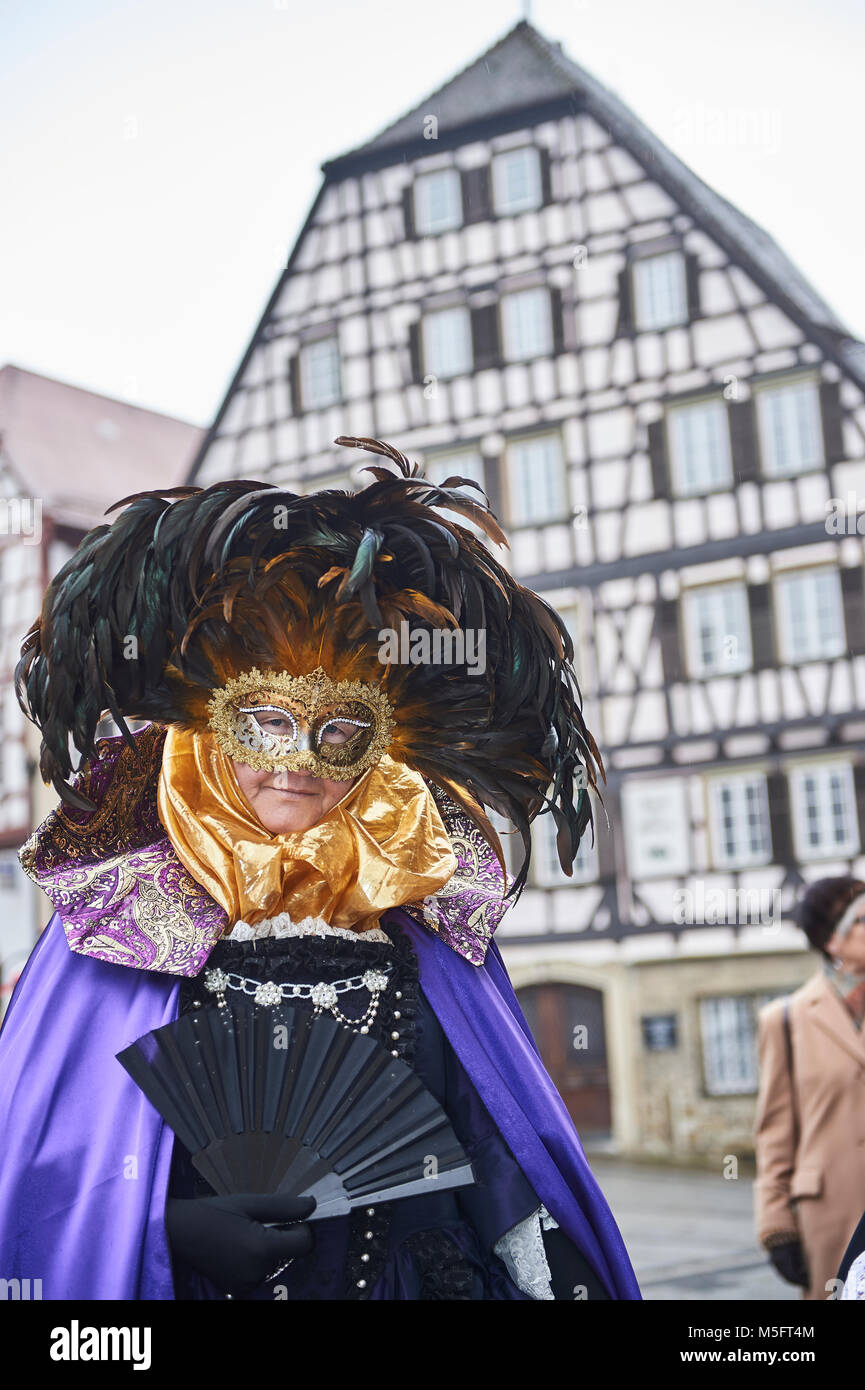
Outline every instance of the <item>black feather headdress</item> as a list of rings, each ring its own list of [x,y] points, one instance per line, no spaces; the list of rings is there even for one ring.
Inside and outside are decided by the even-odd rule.
[[[341,437],[335,442],[379,454],[397,467],[370,466],[373,482],[355,493],[333,490],[303,496],[253,480],[137,493],[108,509],[125,508],[117,519],[90,532],[47,589],[42,612],[24,640],[15,677],[19,703],[42,732],[40,771],[64,799],[87,809],[91,804],[70,786],[72,744],[86,761],[94,756],[97,725],[107,710],[133,747],[127,718],[204,729],[211,692],[252,667],[303,674],[320,665],[335,679],[370,679],[387,691],[396,720],[388,753],[453,795],[494,840],[483,806],[493,809],[518,827],[527,853],[512,892],[520,892],[527,876],[531,819],[547,807],[556,819],[559,860],[568,874],[582,834],[592,818],[588,792],[604,769],[595,741],[584,723],[571,639],[562,619],[544,600],[514,580],[471,531],[442,513],[464,517],[496,543],[507,543],[490,509],[461,490],[470,480],[452,476],[435,486],[397,450],[376,440]],[[484,632],[486,669],[479,675],[464,662],[381,665],[379,633],[407,621],[412,630]]]

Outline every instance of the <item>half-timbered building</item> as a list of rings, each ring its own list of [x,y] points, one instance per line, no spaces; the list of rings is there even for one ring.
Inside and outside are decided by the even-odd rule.
[[[588,717],[608,766],[594,844],[585,841],[572,880],[559,870],[547,816],[537,820],[532,882],[500,931],[508,964],[549,1066],[586,1137],[609,1135],[622,1150],[714,1157],[748,1150],[756,1084],[755,1013],[761,1001],[800,983],[814,966],[789,918],[797,885],[827,872],[865,870],[865,581],[857,499],[865,494],[865,351],[769,236],[699,179],[611,92],[524,21],[485,54],[374,139],[324,165],[321,188],[192,470],[195,482],[259,476],[299,490],[354,484],[364,460],[332,444],[340,433],[383,437],[422,461],[434,480],[457,472],[482,482],[511,539],[504,563],[563,612],[575,637]]]

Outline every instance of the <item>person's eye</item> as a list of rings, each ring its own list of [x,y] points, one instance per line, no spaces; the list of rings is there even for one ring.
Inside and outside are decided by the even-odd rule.
[[[333,721],[323,727],[321,741],[328,744],[337,745],[345,743],[358,731],[357,726],[339,721]]]
[[[260,727],[273,734],[286,735],[292,735],[294,731],[293,725],[285,716],[267,713],[254,716]]]

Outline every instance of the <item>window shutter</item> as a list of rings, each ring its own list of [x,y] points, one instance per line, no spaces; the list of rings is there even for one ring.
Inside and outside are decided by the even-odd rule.
[[[543,206],[553,202],[551,172],[551,158],[549,150],[545,148],[539,148],[538,152],[540,164],[541,192]]]
[[[553,350],[556,355],[564,351],[564,320],[562,291],[556,287],[551,287],[550,292],[550,307],[552,330]]]
[[[839,382],[821,382],[819,390],[826,463],[833,464],[845,458],[842,426],[843,416],[840,401]]]
[[[666,681],[669,685],[684,679],[678,617],[678,601],[662,599],[657,602],[655,615],[656,631],[660,642],[663,666]]]
[[[853,655],[865,653],[865,577],[861,564],[856,566],[842,568],[840,574],[847,642],[849,652]]]
[[[615,337],[630,336],[634,333],[632,294],[631,269],[628,265],[618,276],[618,287],[619,305],[618,318]]]
[[[299,354],[290,358],[288,365],[289,371],[289,381],[292,411],[293,415],[297,416],[302,413],[302,406],[300,386],[300,365]]]
[[[519,875],[523,867],[526,857],[521,836],[517,833],[508,835],[509,848],[506,852],[509,856],[508,860],[510,873],[514,878]],[[530,857],[534,860],[534,849]]]
[[[775,645],[772,618],[771,586],[766,583],[749,585],[747,589],[751,631],[752,663],[755,670],[770,668],[776,664],[774,651]]]
[[[475,370],[480,370],[499,364],[501,357],[499,342],[498,317],[498,304],[493,304],[470,310],[472,346]]]
[[[491,511],[495,514],[499,521],[503,521],[503,469],[501,457],[483,457],[483,484]]]
[[[403,189],[402,198],[405,229],[405,235],[406,239],[416,239],[417,235],[414,216],[414,184],[410,184]]]
[[[576,297],[573,285],[569,285],[559,292],[562,314],[562,335],[564,351],[577,351],[580,345],[577,338]]]
[[[865,765],[857,763],[853,765],[853,777],[857,812],[860,846],[865,846]]]
[[[421,383],[423,378],[423,370],[420,335],[421,327],[420,322],[415,322],[409,325],[409,341],[411,376],[412,382]]]
[[[656,498],[666,497],[670,495],[669,475],[667,466],[666,449],[666,438],[665,419],[661,419],[650,423],[648,427],[648,448],[651,466],[653,493]]]
[[[595,842],[597,849],[599,879],[609,881],[616,879],[615,842],[616,825],[620,822],[611,813],[610,818],[610,823],[608,827],[603,816],[596,814],[594,818],[595,822]],[[610,808],[610,797],[605,792],[605,801],[609,812]],[[591,835],[587,829],[586,836]]]
[[[789,866],[795,864],[787,776],[782,772],[771,772],[766,779],[773,854],[773,862]]]
[[[759,464],[755,423],[754,404],[751,400],[744,402],[732,402],[728,403],[730,435],[734,478],[737,483],[756,480],[759,473]]]
[[[688,314],[690,321],[701,316],[699,270],[697,258],[693,255],[687,253],[684,258],[685,262],[686,290],[687,296]]]
[[[461,171],[460,175],[463,207],[463,223],[467,224],[490,220],[491,215],[490,174],[488,165]]]

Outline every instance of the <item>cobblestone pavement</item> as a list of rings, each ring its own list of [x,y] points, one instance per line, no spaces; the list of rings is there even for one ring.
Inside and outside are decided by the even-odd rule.
[[[652,1167],[589,1155],[591,1166],[618,1223],[638,1277],[644,1300],[717,1301],[798,1300],[798,1291],[778,1278],[754,1238],[751,1178],[728,1179],[701,1171]]]

